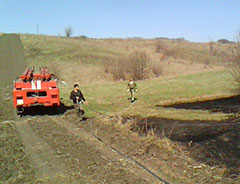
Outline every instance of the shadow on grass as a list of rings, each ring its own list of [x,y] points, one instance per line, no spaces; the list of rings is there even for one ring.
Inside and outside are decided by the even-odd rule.
[[[36,106],[28,108],[25,108],[23,114],[22,112],[21,116],[32,116],[41,115],[39,116],[48,115],[61,115],[65,113],[66,111],[74,109],[74,108],[73,104],[72,106],[67,106],[64,104],[62,102],[60,106],[50,107],[40,106]]]
[[[240,176],[240,133],[239,135],[240,129],[240,124],[237,124],[234,126],[227,132],[211,139],[203,141],[204,142],[198,143],[194,143],[190,146],[188,146],[189,151],[191,152],[191,156],[196,160],[200,161],[209,165],[212,167],[219,166],[223,168],[227,168],[227,170],[225,170],[223,174],[225,177],[236,178]]]
[[[240,95],[238,95],[236,96],[212,100],[203,101],[199,102],[183,103],[170,105],[162,106],[160,107],[168,108],[184,109],[201,110],[209,110],[213,112],[233,113],[237,113],[240,112]],[[159,107],[161,106],[157,106]]]

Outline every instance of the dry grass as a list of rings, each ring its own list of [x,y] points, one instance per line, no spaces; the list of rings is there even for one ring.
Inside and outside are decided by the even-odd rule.
[[[200,181],[206,183],[212,183],[237,184],[240,180],[239,176],[235,178],[232,178],[225,175],[231,170],[216,162],[215,165],[211,165],[196,159],[196,157],[201,158],[205,158],[206,149],[200,153],[195,148],[198,144],[193,142],[181,143],[173,141],[162,134],[161,138],[157,137],[154,130],[150,129],[146,136],[139,136],[136,132],[132,132],[130,129],[135,122],[134,120],[129,120],[127,123],[121,124],[122,118],[120,117],[110,118],[100,118],[98,123],[95,125],[98,130],[96,134],[109,144],[112,145],[128,155],[133,157],[168,181],[174,183],[184,183],[188,184],[197,183]],[[210,154],[212,150],[208,150]]]
[[[236,45],[232,48],[232,52],[230,58],[229,56],[229,60],[231,61],[230,67],[230,71],[234,79],[240,84],[240,71],[239,73],[240,65],[240,32],[237,38],[237,42],[238,41]]]
[[[104,63],[105,71],[107,73],[111,73],[114,79],[117,80],[126,80],[130,78],[134,80],[141,80],[146,79],[151,71],[149,71],[150,67],[150,58],[148,54],[146,52],[142,51],[136,51],[126,56],[128,57],[118,57],[120,58],[115,61],[107,62]],[[159,68],[154,68],[156,73],[159,74]],[[157,66],[160,67],[160,65]]]
[[[49,67],[53,66],[57,66],[60,74],[61,74],[61,79],[69,83],[74,83],[76,80],[76,76],[72,78],[72,75],[80,75],[78,80],[82,84],[109,82],[115,80],[108,68],[106,71],[106,66],[112,65],[112,61],[120,60],[118,58],[126,58],[130,54],[139,51],[146,53],[150,58],[151,62],[156,66],[152,67],[152,72],[148,73],[147,78],[158,77],[164,77],[180,75],[199,72],[199,70],[214,70],[222,67],[222,52],[226,55],[230,54],[229,45],[214,44],[214,48],[218,54],[214,55],[209,53],[209,44],[205,44],[185,42],[179,42],[168,40],[157,40],[151,39],[147,40],[143,39],[92,39],[70,38],[54,37],[37,35],[21,35],[21,39],[23,43],[28,64],[36,66],[40,65],[44,65]]]

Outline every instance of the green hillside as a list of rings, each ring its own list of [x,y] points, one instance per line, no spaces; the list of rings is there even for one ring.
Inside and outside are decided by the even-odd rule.
[[[66,82],[64,85],[60,83],[61,93],[65,104],[72,104],[68,98],[69,92],[71,90],[73,83],[79,83],[83,91],[89,102],[89,106],[104,113],[116,113],[127,114],[133,116],[162,116],[168,118],[220,119],[225,115],[206,112],[191,112],[178,110],[177,114],[174,110],[156,109],[155,106],[164,103],[170,102],[172,103],[183,100],[215,98],[216,94],[219,97],[234,94],[235,86],[231,76],[224,67],[231,45],[225,45],[209,43],[195,43],[166,40],[152,39],[100,39],[78,38],[53,37],[37,35],[20,35],[24,48],[27,61],[29,66],[48,66],[57,76],[60,80]],[[129,106],[128,95],[126,92],[126,82],[122,81],[115,81],[111,73],[107,72],[105,66],[112,64],[112,61],[117,60],[122,57],[126,57],[134,51],[142,51],[149,55],[149,62],[158,63],[162,68],[162,72],[160,76],[149,75],[145,80],[138,82],[139,90],[137,103],[132,106],[131,109],[125,110]],[[89,116],[97,115],[88,108],[87,112]]]
[[[72,38],[21,34],[20,38],[27,66],[47,66],[58,77],[61,94],[64,103],[70,105],[71,102],[68,97],[73,84],[78,82],[89,102],[89,105],[99,111],[106,113],[115,113],[127,114],[133,116],[151,116],[154,114],[161,116],[172,118],[189,118],[183,114],[189,114],[189,112],[182,111],[177,113],[168,110],[156,109],[155,106],[164,103],[169,102],[173,103],[180,100],[197,99],[208,97],[212,98],[216,95],[219,97],[233,94],[235,86],[231,77],[224,67],[231,45],[227,45],[202,43],[194,43],[178,41],[153,39],[104,39]],[[137,82],[139,87],[137,103],[128,110],[123,110],[129,107],[128,95],[126,92],[126,82],[122,81],[115,81],[113,74],[106,70],[108,66],[118,67],[117,65],[113,65],[114,61],[131,62],[129,55],[137,50],[146,53],[149,57],[149,67],[153,63],[161,67],[161,72],[158,77],[146,67],[148,74],[145,80]],[[194,118],[209,118],[212,116],[216,119],[223,118],[223,115],[216,114],[210,115],[208,112],[201,112],[204,116],[199,115]],[[88,108],[87,112],[89,116],[95,116],[96,114]],[[23,64],[17,70],[23,69]],[[9,111],[5,109],[4,112]]]
[[[106,66],[112,65],[113,61],[121,59],[123,56],[123,62],[129,60],[128,55],[136,51],[141,51],[147,54],[151,63],[156,63],[162,67],[161,77],[166,77],[211,70],[221,68],[227,57],[231,45],[214,44],[210,47],[209,43],[200,43],[180,42],[168,40],[148,39],[99,39],[77,38],[54,37],[37,35],[20,35],[23,45],[24,45],[25,55],[29,65],[34,66],[40,66],[44,65],[49,67],[63,80],[69,83],[79,82],[80,84],[99,83],[107,83],[113,80],[113,76],[106,72]],[[150,71],[148,78],[155,77]]]

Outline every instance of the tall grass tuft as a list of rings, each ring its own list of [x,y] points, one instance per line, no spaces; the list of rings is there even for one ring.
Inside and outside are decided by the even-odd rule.
[[[238,83],[240,87],[240,31],[239,33],[236,38],[237,38],[237,43],[234,48],[233,46],[232,53],[229,60],[230,60],[232,65],[231,64],[230,71],[230,72],[234,79],[238,82]]]

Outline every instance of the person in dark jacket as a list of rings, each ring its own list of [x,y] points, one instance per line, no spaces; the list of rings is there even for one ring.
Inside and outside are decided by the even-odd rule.
[[[74,84],[74,88],[71,92],[70,94],[70,98],[73,102],[75,104],[75,108],[79,107],[79,111],[82,116],[84,113],[84,111],[82,107],[82,103],[88,104],[87,103],[87,102],[84,97],[82,93],[79,88],[79,85],[78,84]]]

